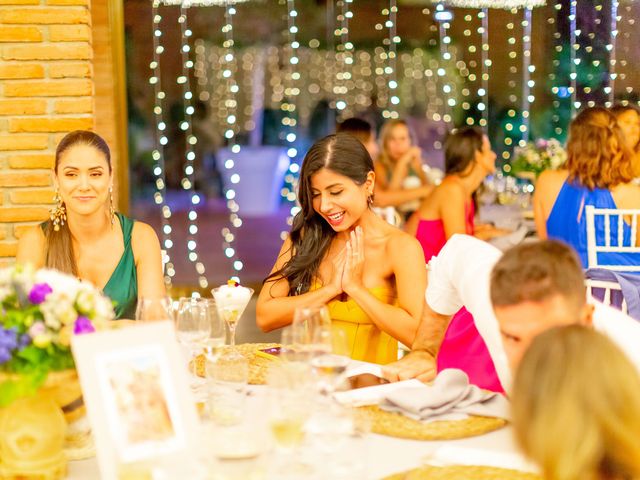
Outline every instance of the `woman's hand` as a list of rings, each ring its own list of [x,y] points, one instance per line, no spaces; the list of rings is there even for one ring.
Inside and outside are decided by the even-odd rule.
[[[335,297],[343,292],[343,275],[346,263],[347,249],[343,249],[341,252],[332,259],[332,276],[327,286],[331,288],[334,293]]]
[[[363,286],[364,256],[364,247],[363,230],[359,225],[350,235],[350,239],[347,243],[346,251],[346,255],[342,280],[342,290],[347,294]]]

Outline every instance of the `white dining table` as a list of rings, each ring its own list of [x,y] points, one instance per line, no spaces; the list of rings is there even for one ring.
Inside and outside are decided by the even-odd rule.
[[[250,418],[246,423],[252,427],[246,433],[259,447],[259,453],[246,459],[232,459],[218,458],[213,445],[224,444],[226,449],[233,440],[228,431],[217,429],[210,424],[203,423],[200,443],[202,450],[197,456],[202,466],[199,477],[191,473],[179,477],[193,479],[198,478],[220,480],[283,480],[287,478],[372,480],[426,465],[444,466],[451,465],[481,465],[536,472],[535,467],[526,461],[515,445],[512,435],[512,429],[508,426],[486,434],[455,440],[433,441],[422,441],[402,439],[370,433],[360,436],[357,440],[333,445],[308,433],[300,451],[309,458],[310,470],[304,474],[284,475],[276,466],[279,461],[271,441],[267,440],[268,432],[262,438],[259,425],[266,415],[268,405],[267,386],[250,386],[246,409]],[[96,457],[90,459],[69,462],[68,478],[73,480],[101,478]],[[360,465],[354,474],[352,469],[341,476],[339,470],[334,470],[340,462],[339,456],[345,464]],[[175,475],[160,475],[153,479],[174,479]]]

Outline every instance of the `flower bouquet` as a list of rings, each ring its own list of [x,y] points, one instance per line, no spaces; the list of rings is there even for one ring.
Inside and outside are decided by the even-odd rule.
[[[567,159],[566,152],[559,140],[553,139],[539,139],[534,142],[529,142],[523,147],[516,147],[514,151],[514,159],[511,163],[511,173],[524,178],[529,177],[537,178],[544,170],[551,169],[557,169],[563,166]]]
[[[0,269],[0,407],[7,406],[16,399],[34,394],[46,381],[49,373],[74,369],[74,362],[70,347],[71,336],[95,331],[103,323],[114,318],[113,303],[90,284],[54,270],[42,269],[37,271],[25,265]]]

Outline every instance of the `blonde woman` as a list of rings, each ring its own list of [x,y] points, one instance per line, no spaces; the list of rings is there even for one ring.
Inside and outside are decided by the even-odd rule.
[[[138,297],[159,298],[166,295],[163,279],[160,245],[156,234],[149,225],[135,221],[115,211],[112,194],[113,174],[109,147],[102,137],[90,131],[74,131],[63,137],[56,150],[55,164],[53,173],[57,204],[51,215],[51,219],[28,231],[21,237],[16,259],[18,263],[31,263],[37,268],[45,267],[53,268],[91,282],[114,301],[116,318],[133,318]]]
[[[380,136],[381,152],[375,164],[376,182],[376,196],[380,198],[375,201],[375,206],[393,206],[406,217],[418,208],[421,199],[427,196],[433,189],[424,173],[422,159],[422,151],[415,143],[412,133],[406,121],[399,119],[387,121],[382,128]]]
[[[516,439],[525,454],[540,466],[544,478],[550,480],[628,480],[640,478],[640,376],[626,356],[605,336],[585,327],[575,325],[556,328],[540,334],[527,350],[517,370],[512,393],[512,415]]]
[[[626,105],[617,105],[611,108],[611,112],[616,116],[618,124],[621,129],[628,146],[632,151],[633,157],[632,165],[636,183],[640,182],[640,110],[632,104]]]
[[[562,240],[575,248],[580,257],[583,267],[587,267],[587,244],[585,206],[592,205],[598,208],[622,209],[640,208],[640,187],[633,184],[632,158],[615,116],[603,107],[594,107],[582,111],[569,125],[566,168],[561,170],[546,170],[537,180],[534,201],[535,224],[539,237],[543,239],[550,238]],[[602,263],[625,264],[632,260],[627,256],[614,252],[600,256]],[[596,236],[599,244],[604,244],[605,223],[601,220],[596,226]],[[629,244],[631,229],[626,223],[624,228],[625,244]],[[617,222],[612,222],[611,231],[617,231]],[[640,243],[640,228],[637,239]]]

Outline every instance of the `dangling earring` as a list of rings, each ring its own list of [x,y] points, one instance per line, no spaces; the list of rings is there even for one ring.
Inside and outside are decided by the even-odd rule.
[[[374,194],[372,193],[371,192],[367,198],[367,199],[369,206],[372,206],[374,201]]]
[[[112,227],[114,225],[115,219],[115,209],[114,204],[112,187],[110,187],[109,190],[109,215]]]
[[[59,231],[61,226],[64,225],[67,218],[66,215],[66,208],[61,196],[60,197],[59,189],[56,187],[54,198],[56,205],[50,212],[50,219],[53,225],[54,231]]]

